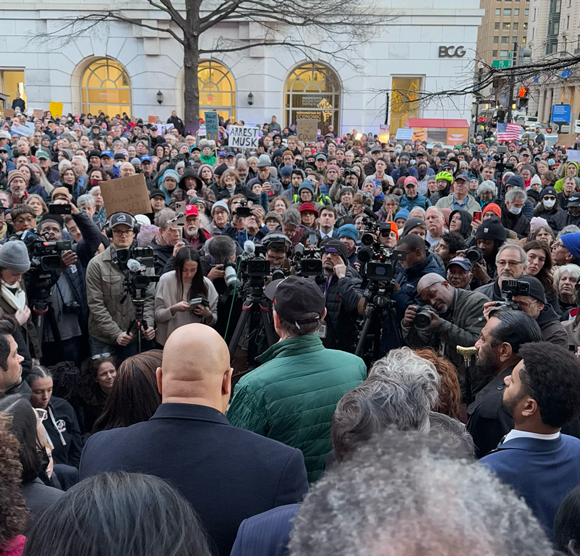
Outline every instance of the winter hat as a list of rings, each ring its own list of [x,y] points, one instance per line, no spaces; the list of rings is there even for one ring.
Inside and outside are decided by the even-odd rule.
[[[536,231],[538,229],[543,226],[548,226],[548,223],[546,219],[539,217],[533,217],[530,222],[530,232],[532,233]]]
[[[542,189],[540,193],[540,197],[542,198],[547,195],[551,195],[555,197],[557,196],[557,192],[555,188],[551,186],[547,186]]]
[[[291,177],[293,168],[290,166],[285,166],[280,169],[280,177]]]
[[[506,184],[506,188],[511,186],[512,187],[517,187],[523,189],[524,187],[524,178],[518,175],[513,175],[507,180]]]
[[[536,174],[531,178],[530,185],[539,184],[541,185],[541,177],[537,174]]]
[[[229,216],[230,212],[230,211],[226,202],[221,200],[214,203],[211,209],[211,215],[213,216],[215,209],[220,207],[224,209],[227,213]]]
[[[298,192],[299,196],[301,191],[305,189],[309,190],[312,194],[313,198],[314,196],[314,186],[313,182],[309,180],[305,180],[299,187]]]
[[[325,252],[336,252],[340,256],[344,263],[344,264],[348,266],[348,249],[344,243],[337,239],[330,239],[327,237],[320,243],[320,248]]]
[[[540,193],[537,191],[530,188],[527,191],[527,197],[534,200],[536,203],[537,204],[540,200]]]
[[[546,302],[544,287],[541,283],[536,277],[528,275],[523,275],[518,278],[518,282],[524,282],[529,284],[529,296],[545,304]]]
[[[131,159],[130,163],[134,166],[141,165],[141,163],[142,163],[140,159],[135,157],[136,158]]]
[[[353,239],[353,241],[357,242],[359,238],[359,232],[353,224],[345,224],[338,229],[338,237],[341,238],[345,237]]]
[[[0,268],[10,270],[14,272],[26,272],[30,270],[30,261],[27,248],[22,240],[7,241],[0,249]]]
[[[201,179],[201,173],[204,168],[208,168],[211,172],[211,173],[213,177],[214,173],[213,167],[207,164],[203,164],[199,167],[198,171],[198,175],[199,175]]]
[[[487,212],[491,212],[495,214],[499,218],[501,218],[501,208],[495,203],[489,203],[483,210],[482,214],[486,214]]]
[[[318,215],[318,211],[315,207],[313,203],[307,202],[306,203],[302,203],[299,208],[299,213],[308,212],[314,213],[317,217]]]
[[[163,174],[161,178],[161,182],[162,184],[165,180],[165,179],[169,177],[173,177],[177,184],[179,184],[181,178],[180,176],[175,170],[171,169],[166,169]]]
[[[268,212],[264,218],[264,222],[265,222],[269,220],[276,220],[281,226],[282,222],[282,218],[280,214],[276,212]]]
[[[487,239],[503,241],[507,238],[507,230],[503,226],[499,218],[493,217],[483,221],[481,225],[478,228],[475,235],[476,240],[479,239]]]
[[[271,165],[271,160],[269,156],[265,154],[259,155],[259,159],[257,164],[257,168],[270,167]]]
[[[403,208],[396,213],[395,217],[395,221],[400,218],[407,220],[409,213],[408,209],[404,208]]]
[[[327,172],[332,169],[334,169],[338,174],[339,170],[339,167],[337,165],[333,164],[332,164],[327,167]]]
[[[23,173],[17,170],[11,170],[8,175],[7,182],[8,188],[14,179],[19,178],[23,180],[26,184],[26,179]]]
[[[53,190],[51,196],[51,200],[53,200],[54,201],[57,196],[61,195],[66,196],[66,198],[70,200],[71,199],[71,195],[69,191],[66,187],[62,186],[64,187],[58,187]]]
[[[567,234],[561,236],[560,239],[565,248],[576,258],[580,258],[580,232],[573,233]],[[3,247],[0,250],[0,258],[1,260],[1,255]],[[0,262],[0,266],[2,266],[1,261]]]
[[[404,237],[409,234],[411,230],[417,227],[421,226],[426,228],[426,223],[422,218],[415,217],[407,219],[401,237]]]

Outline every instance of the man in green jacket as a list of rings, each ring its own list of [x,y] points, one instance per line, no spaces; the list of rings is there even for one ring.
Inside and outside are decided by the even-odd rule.
[[[330,431],[332,418],[336,405],[343,395],[360,384],[367,377],[367,369],[362,359],[349,353],[324,348],[318,333],[326,313],[324,296],[314,281],[302,277],[290,276],[284,280],[272,283],[266,290],[266,294],[273,299],[274,328],[281,339],[257,359],[261,366],[244,376],[236,386],[227,417],[231,424],[279,441],[303,452],[310,483],[315,481],[323,471],[325,455],[332,450]]]

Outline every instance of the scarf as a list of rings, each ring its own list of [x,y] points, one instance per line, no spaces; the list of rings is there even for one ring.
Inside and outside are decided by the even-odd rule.
[[[11,307],[15,309],[15,311],[22,310],[26,307],[26,294],[19,284],[16,288],[10,287],[3,281],[0,281],[1,285],[1,294]]]

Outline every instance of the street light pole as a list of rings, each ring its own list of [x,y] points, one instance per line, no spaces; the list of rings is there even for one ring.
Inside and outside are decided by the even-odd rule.
[[[477,75],[475,98],[476,105],[475,108],[475,112],[474,135],[474,139],[477,135],[477,130],[479,118],[479,107],[481,96],[479,89],[482,80],[483,70],[482,66],[479,64]]]
[[[507,122],[512,124],[512,107],[514,103],[514,99],[515,77],[513,73],[510,77],[510,85],[508,101],[509,102],[507,116]],[[513,42],[512,66],[510,67],[515,68],[517,65],[517,58],[518,46],[517,42]]]

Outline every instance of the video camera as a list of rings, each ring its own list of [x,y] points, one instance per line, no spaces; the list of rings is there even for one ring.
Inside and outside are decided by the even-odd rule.
[[[20,240],[24,242],[29,253],[32,269],[48,272],[60,269],[61,263],[62,251],[72,250],[72,242],[67,240],[53,241],[46,241],[39,235],[30,230],[27,230],[20,234],[16,234],[10,238],[10,241],[16,240]]]
[[[252,215],[251,207],[253,206],[253,202],[245,199],[242,199],[237,207],[234,212],[235,215],[240,218],[246,218]]]
[[[296,265],[297,275],[306,277],[311,276],[323,276],[323,269],[321,255],[322,249],[317,248],[313,245],[306,247],[302,244],[298,243],[294,249],[294,258]]]
[[[513,301],[513,297],[518,296],[529,296],[530,286],[527,282],[511,279],[502,281],[501,290],[504,301],[496,302],[495,306],[496,310],[507,311],[515,311],[520,310],[519,305]]]
[[[144,292],[152,282],[158,282],[160,277],[155,275],[155,254],[152,248],[148,247],[133,247],[128,249],[119,249],[115,251],[113,261],[125,275],[125,295],[120,302],[123,303],[128,293],[133,299],[144,296]]]

